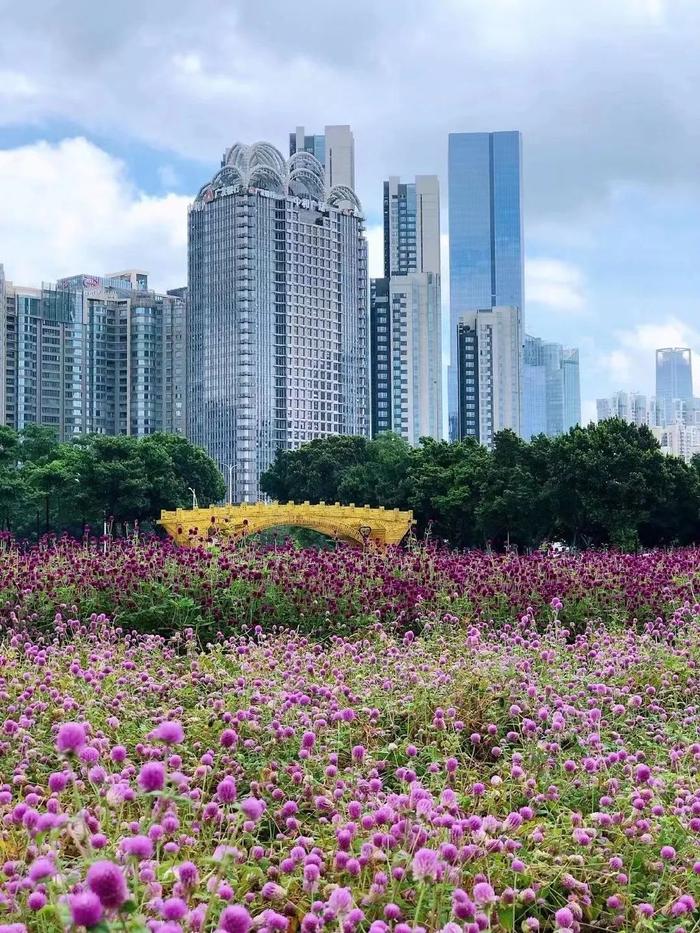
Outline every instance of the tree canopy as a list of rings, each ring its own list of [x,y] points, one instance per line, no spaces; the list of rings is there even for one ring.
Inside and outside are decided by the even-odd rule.
[[[639,546],[685,544],[700,540],[700,456],[691,463],[663,455],[651,431],[613,419],[594,425],[578,427],[555,439],[541,435],[527,443],[508,430],[497,435],[491,450],[470,439],[453,444],[425,438],[414,448],[395,435],[384,434],[374,439],[332,437],[314,441],[295,451],[282,451],[260,481],[263,492],[280,501],[325,501],[413,509],[419,534],[427,532],[458,547],[515,545],[526,549],[554,539],[578,546],[614,546],[629,550]]]
[[[2,528],[23,536],[53,531],[80,533],[87,523],[97,530],[108,516],[119,526],[136,521],[149,522],[158,518],[161,510],[188,506],[191,502],[190,487],[195,489],[201,503],[217,502],[225,496],[224,480],[216,465],[203,450],[177,435],[155,434],[142,438],[95,435],[80,437],[69,443],[59,443],[51,428],[30,425],[18,433],[7,427],[0,427],[0,521]]]

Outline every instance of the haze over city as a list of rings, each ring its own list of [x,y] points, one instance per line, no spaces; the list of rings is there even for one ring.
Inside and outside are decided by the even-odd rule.
[[[148,269],[153,285],[160,290],[186,284],[186,207],[215,170],[227,145],[268,139],[284,151],[289,130],[302,123],[313,133],[332,123],[350,123],[356,142],[356,187],[367,219],[370,275],[382,274],[382,181],[391,175],[438,174],[442,185],[443,281],[447,281],[447,133],[517,129],[523,134],[525,330],[581,349],[582,420],[595,416],[594,399],[623,387],[654,393],[654,348],[665,346],[700,348],[697,312],[700,301],[700,116],[696,93],[700,67],[692,49],[700,32],[700,9],[695,3],[633,0],[576,7],[548,1],[500,3],[308,3],[301,30],[293,8],[281,3],[118,4],[69,3],[58,13],[53,3],[4,3],[0,51],[0,257],[9,278],[29,285],[75,273],[134,267]]]

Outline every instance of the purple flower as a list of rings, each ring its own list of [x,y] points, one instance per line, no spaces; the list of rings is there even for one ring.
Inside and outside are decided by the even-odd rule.
[[[244,798],[240,803],[240,807],[247,819],[257,823],[265,809],[265,805],[263,801],[253,797]]]
[[[561,929],[567,930],[572,928],[574,921],[574,916],[572,911],[567,906],[556,911],[555,915],[555,919],[558,927]]]
[[[199,873],[196,865],[190,861],[186,861],[181,864],[177,870],[178,877],[182,885],[183,885],[187,888],[195,887],[199,881]]]
[[[186,902],[181,897],[172,897],[164,900],[162,907],[162,913],[165,919],[171,921],[177,921],[184,917],[188,910]]]
[[[669,845],[661,847],[660,854],[662,859],[667,860],[673,860],[676,856],[676,852],[675,848]]]
[[[122,869],[114,863],[108,860],[101,860],[92,864],[88,870],[86,879],[88,887],[99,899],[103,907],[109,910],[118,909],[127,900],[128,890]]]
[[[219,919],[219,928],[227,933],[248,933],[252,924],[252,919],[245,907],[238,905],[233,905],[225,908],[222,912]]]
[[[165,721],[161,723],[152,731],[151,736],[169,745],[174,745],[182,743],[185,737],[184,730],[180,721]]]
[[[54,863],[50,858],[44,857],[39,857],[33,862],[29,868],[28,875],[31,881],[36,882],[40,881],[45,878],[53,876],[56,872],[56,868]]]
[[[163,764],[159,762],[147,762],[140,770],[138,777],[138,782],[141,788],[146,792],[152,792],[162,790],[165,784],[165,768]]]
[[[429,879],[433,881],[437,880],[440,866],[439,862],[438,853],[434,850],[426,848],[421,848],[415,854],[412,863],[412,872],[415,879],[419,881]]]
[[[353,899],[351,891],[347,888],[339,887],[332,891],[328,900],[328,907],[337,918],[342,918],[349,913],[353,906]]]
[[[83,926],[89,929],[99,923],[103,915],[103,908],[98,896],[91,891],[86,891],[81,893],[71,895],[69,899],[69,907],[73,924],[77,926]]]
[[[124,853],[135,857],[139,859],[147,859],[151,857],[153,853],[153,845],[152,841],[148,836],[142,835],[136,835],[124,838],[121,842],[121,847]]]
[[[490,883],[483,881],[474,885],[473,892],[473,898],[476,903],[481,906],[491,903],[496,899],[495,892]]]
[[[81,723],[73,722],[68,722],[61,725],[59,729],[56,741],[56,748],[60,753],[69,754],[76,754],[83,748],[86,742],[86,732],[84,727]]]
[[[237,797],[237,789],[235,781],[232,778],[228,777],[222,780],[217,786],[217,797],[221,803],[231,803],[235,801]]]

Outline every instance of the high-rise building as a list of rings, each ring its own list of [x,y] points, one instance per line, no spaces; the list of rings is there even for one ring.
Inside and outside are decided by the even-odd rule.
[[[629,393],[621,390],[614,393],[610,398],[596,399],[597,421],[601,421],[613,418],[617,418],[638,426],[650,425],[655,423],[653,415],[654,407],[654,399],[648,400],[644,394],[633,392]]]
[[[492,307],[464,315],[458,325],[458,434],[459,438],[474,437],[486,446],[491,446],[495,434],[507,428],[521,435],[522,328],[519,308],[513,307]]]
[[[573,427],[581,423],[581,402],[580,379],[579,349],[575,348],[564,348],[562,360],[564,394],[563,429],[566,433]]]
[[[674,423],[673,400],[691,401],[693,397],[692,366],[692,354],[690,348],[665,348],[656,350],[656,396],[658,409],[663,424],[669,424]]]
[[[8,283],[0,274],[0,367],[0,416],[5,424],[19,430],[32,423],[54,428],[61,441],[85,433],[141,436],[160,431],[184,434],[186,394],[185,302],[181,297],[157,294],[148,289],[147,276],[142,272],[131,271],[103,277],[83,275],[73,276],[39,288],[25,288]]]
[[[289,153],[290,157],[299,152],[305,151],[315,156],[325,170],[325,177],[328,188],[337,187],[347,187],[354,191],[355,183],[354,137],[349,125],[330,125],[325,127],[324,134],[307,135],[303,126],[297,126],[295,132],[289,134]]]
[[[437,176],[417,176],[413,183],[403,183],[395,176],[384,183],[384,278],[372,280],[370,310],[372,435],[390,429],[415,444],[423,436],[442,437],[442,380],[439,187]]]
[[[328,187],[323,165],[311,154],[301,150],[286,160],[271,143],[237,144],[225,152],[220,171],[201,189],[189,211],[188,376],[189,438],[205,447],[226,473],[231,465],[233,497],[237,501],[255,501],[259,495],[259,475],[270,466],[277,450],[294,448],[314,438],[337,434],[364,435],[368,433],[367,311],[367,250],[361,204],[348,186]]]
[[[448,158],[448,193],[450,260],[450,364],[448,372],[448,420],[451,438],[458,436],[458,326],[464,314],[495,307],[511,307],[517,309],[519,321],[513,325],[517,330],[523,317],[523,272],[521,170],[521,133],[513,131],[489,133],[453,133],[449,135]]]
[[[527,439],[542,433],[555,438],[580,422],[580,391],[578,357],[578,349],[564,349],[560,344],[547,342],[539,338],[526,336],[524,345],[522,391],[522,436]]]

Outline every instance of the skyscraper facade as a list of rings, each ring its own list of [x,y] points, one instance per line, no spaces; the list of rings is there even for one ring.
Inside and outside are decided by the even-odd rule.
[[[304,126],[298,126],[289,137],[289,157],[303,151],[312,154],[324,168],[327,187],[347,187],[354,191],[355,187],[355,170],[354,139],[350,125],[330,125],[325,127],[324,134],[306,135]]]
[[[578,349],[564,349],[560,344],[549,342],[527,335],[524,342],[522,392],[522,434],[525,440],[542,433],[555,438],[580,422],[580,389],[578,359]]]
[[[579,352],[578,348],[564,348],[562,359],[563,383],[563,429],[566,433],[573,427],[581,423],[581,400]]]
[[[684,402],[690,402],[693,397],[692,364],[692,354],[690,348],[665,348],[656,350],[656,397],[659,413],[663,424],[670,424],[675,421],[673,407],[675,398]]]
[[[249,145],[236,144],[225,153],[220,171],[201,189],[189,211],[188,411],[190,439],[204,446],[224,471],[231,464],[234,501],[255,501],[259,495],[259,476],[271,464],[277,449],[295,448],[311,439],[336,434],[368,434],[367,309],[367,252],[362,211],[357,197],[347,186],[328,187],[323,166],[310,152],[299,151],[287,160],[269,143]]]
[[[391,429],[414,444],[423,436],[438,438],[442,436],[442,381],[439,184],[436,176],[416,176],[414,183],[402,183],[398,177],[391,177],[384,185],[384,278],[372,280],[370,311],[372,434]]]
[[[457,429],[459,438],[474,437],[486,446],[491,446],[495,434],[507,428],[521,435],[522,330],[519,309],[512,307],[493,307],[463,315],[458,325],[458,424]]]
[[[25,288],[8,283],[0,274],[0,418],[18,431],[33,423],[53,428],[61,441],[86,433],[142,436],[160,431],[184,434],[186,394],[185,303],[182,297],[156,294],[148,289],[146,273],[131,271],[108,276],[76,275],[39,288]]]
[[[458,327],[462,316],[494,307],[516,308],[521,321],[523,308],[523,273],[521,167],[521,133],[514,131],[490,133],[453,133],[449,135],[448,156],[448,190],[450,262],[450,364],[448,372],[448,420],[451,438],[458,436]]]

